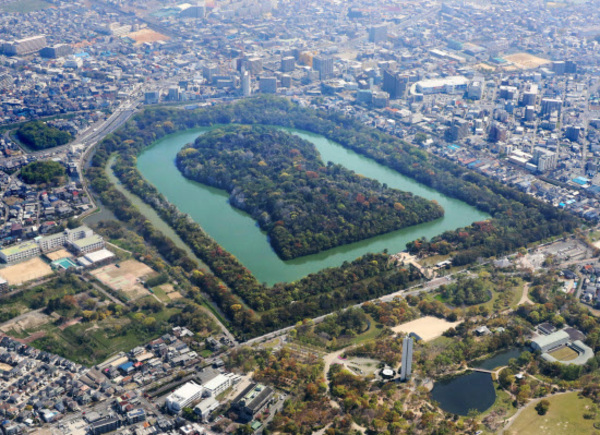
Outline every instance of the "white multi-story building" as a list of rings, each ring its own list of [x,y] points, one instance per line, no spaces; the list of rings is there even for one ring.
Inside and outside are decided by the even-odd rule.
[[[230,373],[229,375],[220,374],[203,385],[207,395],[215,397],[224,391],[232,385],[232,379],[235,375]]]
[[[22,243],[5,248],[0,251],[0,259],[7,263],[12,263],[23,260],[29,258],[37,256],[41,253],[39,245],[34,241],[28,241],[23,243]]]
[[[166,406],[169,411],[176,414],[180,413],[182,409],[186,407],[195,401],[201,399],[203,391],[203,387],[191,381],[178,388],[178,389],[166,398]]]

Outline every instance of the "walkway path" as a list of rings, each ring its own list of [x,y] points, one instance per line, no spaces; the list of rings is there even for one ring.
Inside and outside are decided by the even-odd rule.
[[[529,283],[526,282],[523,287],[523,292],[521,298],[518,303],[517,305],[521,305],[525,304],[534,305],[534,303],[529,297],[529,293],[528,295],[529,289]]]

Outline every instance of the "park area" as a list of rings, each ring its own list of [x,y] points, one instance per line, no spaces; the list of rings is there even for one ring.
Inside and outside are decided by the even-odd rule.
[[[429,341],[439,337],[447,330],[456,326],[461,323],[460,321],[454,322],[450,322],[446,320],[431,316],[426,316],[415,320],[395,326],[391,329],[397,333],[415,333],[425,341]]]
[[[42,278],[51,275],[53,272],[50,266],[40,258],[36,257],[26,261],[0,269],[0,276],[1,276],[8,281],[9,285],[19,285],[26,282]]]
[[[597,432],[594,428],[594,423],[595,419],[584,419],[583,415],[590,412],[594,404],[590,399],[580,397],[574,392],[554,396],[548,398],[550,405],[546,415],[540,416],[535,409],[536,401],[531,403],[523,410],[505,432],[508,435],[532,434],[541,435],[588,435]]]
[[[502,57],[510,62],[520,69],[534,69],[546,64],[551,63],[551,61],[532,55],[528,53],[517,53],[508,55]]]
[[[102,283],[115,291],[123,292],[128,299],[133,300],[149,295],[148,291],[141,282],[158,274],[154,270],[142,263],[136,260],[130,259],[118,264],[111,264],[103,267],[91,272],[92,275]]]

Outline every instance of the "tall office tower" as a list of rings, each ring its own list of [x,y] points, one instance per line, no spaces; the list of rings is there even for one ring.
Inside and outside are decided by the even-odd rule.
[[[560,99],[543,98],[541,101],[541,113],[542,115],[549,114],[555,111],[560,112],[562,107],[562,100]]]
[[[523,94],[522,101],[522,105],[525,106],[535,106],[537,98],[538,92],[538,85],[536,84],[532,84],[527,87]]]
[[[409,82],[409,78],[408,76],[386,70],[384,70],[383,77],[383,91],[387,92],[390,95],[390,99],[396,99],[404,97]]]
[[[569,74],[576,74],[577,72],[577,65],[576,61],[571,61],[566,61],[565,64],[565,72]]]
[[[333,76],[333,58],[320,55],[313,58],[313,69],[319,72],[320,76],[320,80],[325,80]]]
[[[410,337],[406,337],[403,339],[402,356],[402,361],[400,377],[400,381],[405,381],[410,377],[412,370],[413,344],[413,339]]]
[[[566,65],[564,61],[555,61],[553,62],[552,63],[552,71],[557,75],[561,75],[565,73],[566,71]]]
[[[369,42],[374,43],[378,43],[387,41],[387,25],[381,24],[382,25],[373,26],[369,28]]]
[[[242,95],[245,97],[249,97],[251,94],[251,79],[250,74],[246,71],[244,71],[241,82],[242,90]]]
[[[281,61],[281,65],[280,70],[285,73],[294,71],[295,67],[295,58],[292,56],[286,56],[288,57],[283,57]]]

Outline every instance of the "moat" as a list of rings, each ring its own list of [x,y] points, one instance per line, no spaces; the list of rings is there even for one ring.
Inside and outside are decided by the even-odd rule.
[[[438,202],[445,209],[445,215],[440,219],[389,233],[315,254],[288,261],[281,260],[272,249],[266,236],[250,216],[230,206],[227,192],[186,179],[175,166],[175,157],[184,145],[191,142],[207,128],[202,128],[176,133],[160,140],[142,152],[138,158],[137,165],[143,176],[156,187],[168,200],[193,218],[212,237],[227,250],[234,255],[261,281],[270,285],[279,282],[291,282],[327,267],[339,266],[345,261],[351,261],[368,252],[382,252],[385,248],[392,254],[406,249],[406,243],[421,237],[431,238],[446,231],[469,225],[473,222],[487,219],[488,215],[461,201],[448,197],[370,159],[347,149],[319,135],[292,129],[285,129],[314,144],[325,162],[329,161],[340,164],[360,174],[377,180],[388,185]]]

